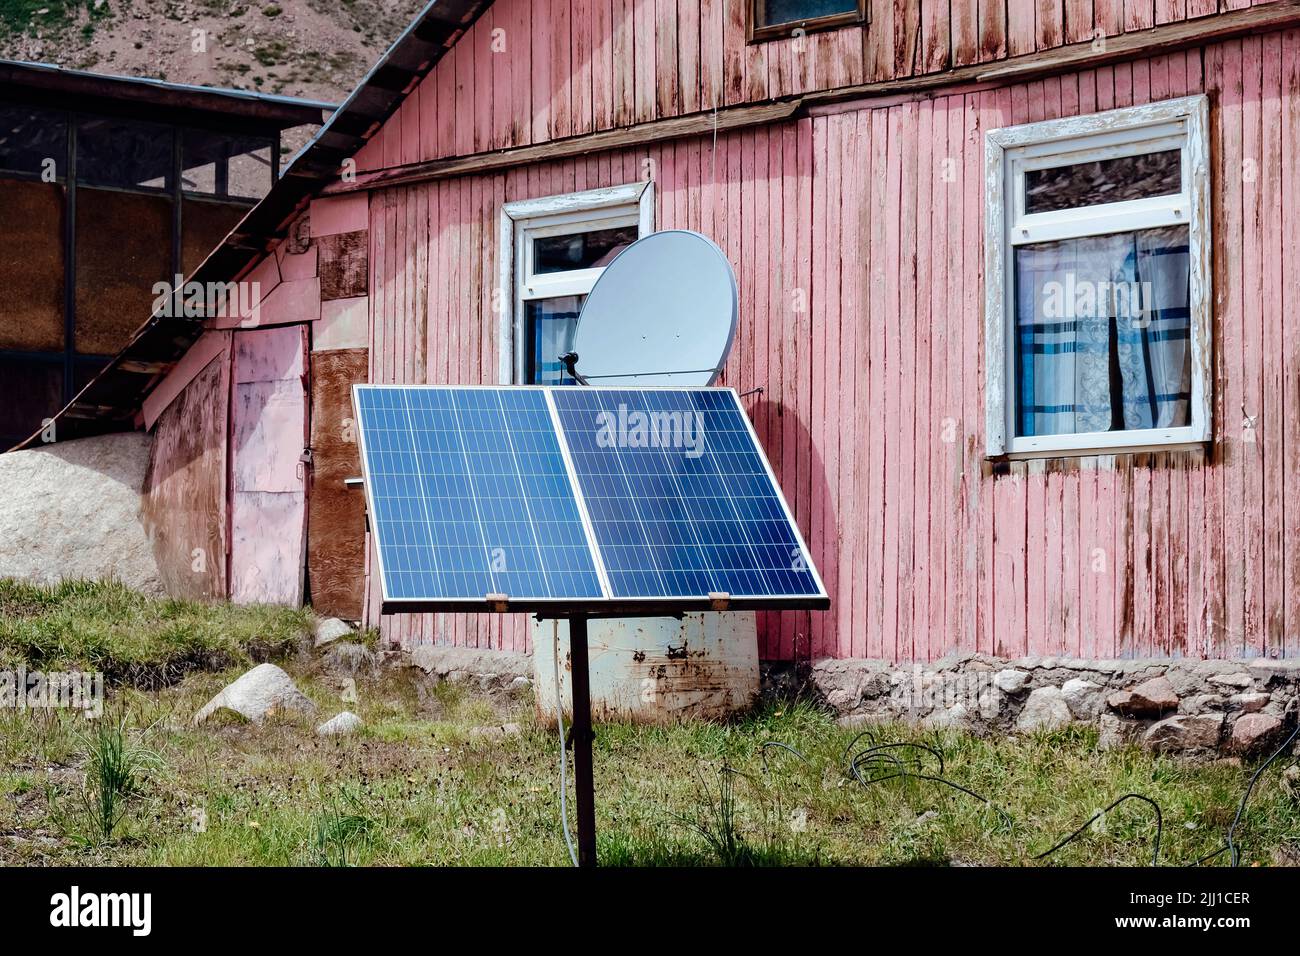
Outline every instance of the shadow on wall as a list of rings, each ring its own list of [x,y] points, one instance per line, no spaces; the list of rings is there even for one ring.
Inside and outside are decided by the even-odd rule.
[[[757,614],[759,657],[764,660],[810,660],[834,655],[836,646],[835,619],[835,584],[840,566],[837,502],[828,485],[822,451],[796,410],[768,397],[773,391],[771,383],[763,394],[742,397],[742,404],[749,415],[763,449],[809,549],[813,563],[833,600],[830,611],[764,611]]]
[[[0,506],[0,576],[52,584],[64,578],[91,579],[115,578],[133,589],[160,596],[163,591],[153,554],[140,521],[141,491],[149,456],[150,437],[133,432],[98,436],[0,455],[0,487],[6,488]]]

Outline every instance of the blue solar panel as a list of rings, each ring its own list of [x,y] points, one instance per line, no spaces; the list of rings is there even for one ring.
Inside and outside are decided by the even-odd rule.
[[[372,528],[377,541],[386,600],[484,600],[488,594],[507,594],[511,600],[598,599],[604,596],[543,391],[533,389],[358,386],[355,391]]]
[[[709,605],[717,595],[776,606],[793,601],[825,602],[827,598],[733,389],[541,388],[356,386],[355,394],[371,526],[377,544],[385,605],[487,604],[491,595],[505,595],[509,604],[622,602],[624,606]]]
[[[613,598],[682,598],[724,592],[735,598],[819,597],[825,594],[733,390],[715,388],[667,389],[564,388],[551,390]]]

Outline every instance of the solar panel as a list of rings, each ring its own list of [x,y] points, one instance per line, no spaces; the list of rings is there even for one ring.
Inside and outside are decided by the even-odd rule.
[[[376,539],[385,610],[544,608],[559,603],[620,612],[729,606],[827,606],[829,601],[734,390],[713,388],[358,386],[354,389],[371,526]]]
[[[704,388],[633,389],[571,388],[552,392],[613,597],[643,599],[675,598],[722,593],[735,597],[810,597],[823,593],[798,534],[733,390]]]
[[[488,594],[503,594],[519,600],[600,599],[603,594],[543,391],[534,389],[358,386],[355,390],[372,527],[376,538],[386,600],[444,599],[483,602]]]

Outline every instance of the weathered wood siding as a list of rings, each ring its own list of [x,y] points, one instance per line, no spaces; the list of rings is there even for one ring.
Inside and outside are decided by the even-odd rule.
[[[724,381],[743,390],[764,385],[746,404],[832,593],[831,612],[763,614],[759,645],[764,658],[844,656],[931,660],[951,651],[1086,656],[1296,654],[1300,637],[1300,413],[1300,335],[1292,306],[1300,297],[1300,33],[1291,31],[1023,84],[871,108],[845,107],[791,123],[644,148],[376,192],[370,196],[371,381],[476,383],[496,380],[498,210],[502,202],[655,178],[656,228],[694,228],[717,240],[738,270],[742,319]],[[1215,441],[1211,452],[1111,456],[989,467],[983,456],[982,325],[983,131],[1000,126],[1202,92],[1210,94],[1214,161]],[[383,630],[394,638],[523,650],[528,630],[522,616],[386,617]],[[369,617],[378,621],[377,586],[368,585]],[[1257,426],[1243,429],[1243,408]]]
[[[745,0],[497,0],[424,80],[356,158],[360,171],[552,140],[722,107],[986,63],[1269,2],[1253,0],[868,0],[871,24],[752,44],[746,43]]]
[[[227,595],[227,459],[230,385],[230,356],[228,338],[224,346],[185,387],[158,419],[142,494],[141,521],[150,540],[164,587],[172,597],[203,600],[222,599]]]

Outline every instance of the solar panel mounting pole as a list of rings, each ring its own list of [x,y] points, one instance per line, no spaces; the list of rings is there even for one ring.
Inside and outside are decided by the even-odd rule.
[[[571,733],[574,749],[574,765],[579,865],[583,867],[594,867],[597,863],[593,766],[593,736],[590,707],[587,615],[578,611],[569,616],[569,626],[572,698],[573,711]]]

